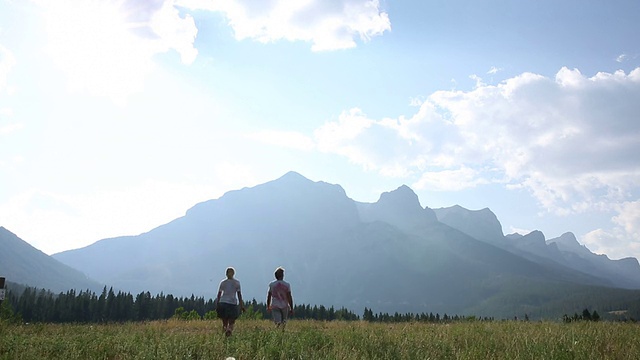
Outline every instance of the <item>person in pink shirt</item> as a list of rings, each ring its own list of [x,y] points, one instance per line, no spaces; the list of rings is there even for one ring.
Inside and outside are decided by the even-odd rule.
[[[284,326],[290,314],[293,315],[293,301],[291,291],[291,286],[288,282],[284,281],[284,268],[278,267],[275,271],[275,280],[270,283],[269,282],[266,306],[267,304],[267,310],[271,312],[273,320],[277,327]]]

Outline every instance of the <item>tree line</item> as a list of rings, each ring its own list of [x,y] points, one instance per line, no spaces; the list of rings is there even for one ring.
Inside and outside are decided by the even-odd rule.
[[[161,294],[153,295],[147,291],[136,295],[121,291],[116,292],[111,288],[104,287],[100,294],[88,290],[82,291],[71,290],[55,294],[48,290],[29,287],[23,287],[20,292],[8,291],[1,315],[5,319],[10,318],[18,322],[36,323],[40,322],[53,323],[66,323],[70,322],[91,323],[166,320],[172,318],[188,320],[211,319],[217,318],[214,300],[201,297],[176,297],[170,294]],[[350,310],[343,307],[337,309],[332,306],[302,304],[304,305],[295,305],[293,318],[330,321],[335,320],[352,321],[361,320],[360,316]],[[399,322],[414,321],[443,322],[474,319],[476,318],[423,313],[419,314],[407,313],[403,314],[373,313],[372,309],[365,308],[362,319],[371,322]],[[242,318],[261,319],[270,317],[265,303],[258,302],[254,299],[245,304],[246,310]]]
[[[89,290],[83,291],[70,290],[64,293],[54,294],[48,290],[29,287],[25,287],[16,292],[9,290],[0,308],[0,319],[9,319],[15,322],[25,322],[66,323],[70,322],[93,323],[165,320],[172,318],[187,320],[212,319],[217,318],[214,300],[201,297],[178,297],[161,293],[154,296],[147,291],[135,295],[105,287],[99,295]],[[426,313],[374,313],[372,309],[365,307],[362,317],[347,309],[305,304],[295,306],[293,319],[334,320],[353,321],[361,319],[370,322],[417,322],[444,323],[462,321],[494,321],[493,317],[481,317]],[[254,299],[245,304],[246,311],[241,317],[253,319],[266,319],[270,317],[265,303],[258,302]],[[599,321],[601,316],[595,311],[591,312],[586,308],[581,315],[576,314],[569,316],[565,314],[562,318],[563,322],[584,321]],[[529,319],[525,314],[524,321]]]
[[[134,296],[130,293],[120,291],[116,292],[111,288],[104,288],[100,295],[88,290],[82,291],[70,290],[64,293],[55,294],[47,290],[26,287],[21,294],[15,294],[10,291],[5,302],[9,302],[13,311],[21,317],[23,322],[46,322],[55,323],[76,322],[87,323],[110,322],[141,321],[167,319],[174,315],[175,309],[180,307],[203,314],[214,307],[212,300],[206,301],[201,297],[176,297],[169,295],[160,294],[153,296],[148,292],[142,292]]]
[[[161,293],[154,296],[148,292],[142,292],[134,296],[130,293],[121,291],[116,292],[111,288],[104,287],[100,295],[88,290],[84,291],[69,290],[63,293],[56,294],[44,289],[27,287],[19,294],[9,290],[2,306],[2,318],[10,318],[22,322],[65,323],[69,322],[92,323],[164,320],[174,318],[191,320],[216,318],[214,299],[206,300],[202,297],[177,297]],[[332,306],[328,307],[307,304],[294,306],[294,318],[301,319],[358,321],[360,316],[345,308],[336,309]],[[242,316],[246,318],[266,318],[270,317],[265,303],[259,303],[254,299],[245,305],[247,310]]]
[[[393,314],[378,312],[380,313],[375,313],[369,308],[365,307],[363,316],[363,320],[371,322],[418,322],[441,323],[445,323],[461,321],[493,321],[494,317],[484,317],[468,316],[452,315],[442,314],[444,315],[423,312],[421,313],[414,313],[410,312],[406,313],[400,313],[396,312]]]
[[[578,313],[574,313],[574,315],[572,316],[565,314],[562,316],[563,322],[567,323],[579,321],[598,321],[600,320],[600,316],[596,310],[592,312],[585,308],[580,316]],[[633,319],[630,320],[633,321]]]

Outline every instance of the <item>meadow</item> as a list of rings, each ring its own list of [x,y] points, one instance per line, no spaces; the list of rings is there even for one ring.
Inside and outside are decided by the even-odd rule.
[[[475,321],[435,324],[414,322],[406,323],[372,323],[361,321],[333,321],[291,320],[284,331],[278,330],[267,320],[246,320],[238,320],[234,335],[226,339],[217,320],[180,321],[176,320],[114,324],[27,324],[13,325],[0,322],[0,359],[226,359],[230,356],[239,359],[640,359],[640,327],[634,323],[611,322],[577,322],[573,323],[506,321],[483,322]]]

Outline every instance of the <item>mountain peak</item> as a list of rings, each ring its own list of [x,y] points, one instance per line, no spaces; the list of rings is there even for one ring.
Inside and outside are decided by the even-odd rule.
[[[526,235],[524,236],[526,237],[538,239],[543,239],[544,241],[545,237],[544,234],[539,230],[534,230],[532,231]]]
[[[294,181],[304,180],[309,181],[309,179],[308,179],[299,173],[294,171],[289,171],[279,178],[278,180],[296,180]]]
[[[402,185],[395,190],[388,192],[381,193],[378,203],[383,204],[386,206],[401,206],[405,208],[418,208],[422,209],[418,197],[413,190],[406,185]]]
[[[540,230],[534,230],[529,233],[518,239],[515,243],[516,245],[521,246],[525,244],[529,249],[536,248],[539,250],[542,249],[546,249],[547,245],[545,240],[545,236]]]
[[[558,238],[556,240],[557,243],[561,243],[567,245],[580,245],[575,236],[572,232],[567,232],[563,234]]]
[[[450,207],[435,209],[435,213],[437,217],[438,221],[457,229],[476,239],[492,244],[502,241],[504,237],[502,227],[495,214],[488,208],[484,208],[480,210],[469,210],[459,205],[455,205]]]
[[[580,244],[575,236],[572,232],[566,232],[560,236],[560,237],[548,240],[547,243],[556,243],[559,249],[563,251],[568,251],[579,254],[583,254],[590,255],[591,253],[585,246]]]
[[[425,224],[433,223],[437,220],[435,214],[432,209],[422,207],[417,196],[413,190],[406,185],[402,185],[395,190],[382,193],[379,199],[376,203],[370,204],[359,203],[359,212],[362,220],[366,222],[377,221],[383,221],[403,229],[411,231],[421,227]]]

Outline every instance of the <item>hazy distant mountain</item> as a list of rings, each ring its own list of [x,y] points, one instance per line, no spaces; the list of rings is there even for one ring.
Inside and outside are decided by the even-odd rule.
[[[316,248],[329,249],[336,246],[345,229],[358,223],[358,215],[354,202],[347,198],[341,187],[324,183],[314,183],[295,173],[289,173],[278,180],[254,187],[226,193],[223,197],[198,204],[189,210],[185,216],[138,236],[102,240],[86,248],[59,253],[53,256],[75,268],[81,269],[91,276],[130,291],[145,290],[186,295],[193,293],[214,296],[226,266],[234,265],[247,293],[261,299],[277,265],[291,265],[293,277],[295,267],[309,267],[319,271],[328,259],[318,256]]]
[[[597,255],[588,250],[584,245],[579,244],[574,234],[569,232],[557,238],[551,239],[546,241],[549,247],[555,247],[562,257],[562,259],[566,265],[589,274],[595,275],[606,278],[612,281],[616,286],[628,288],[640,288],[640,265],[637,259],[630,257],[617,260],[611,260],[605,255]]]
[[[34,287],[48,289],[54,292],[65,292],[71,289],[99,291],[104,286],[90,279],[79,271],[74,269],[43,253],[30,245],[5,228],[0,226],[0,275],[10,282],[24,284]]]
[[[437,216],[437,220],[461,231],[479,240],[492,244],[502,246],[504,243],[504,237],[502,227],[496,216],[490,209],[486,208],[476,211],[468,210],[458,205],[452,206],[453,207],[435,209],[434,212]]]
[[[488,209],[473,211],[465,209],[459,206],[454,206],[449,208],[435,209],[438,220],[464,232],[477,239],[489,243],[540,264],[553,267],[565,267],[603,280],[611,286],[633,289],[640,289],[640,265],[635,257],[618,260],[611,260],[605,255],[597,255],[593,253],[584,246],[579,244],[574,234],[567,232],[558,238],[547,240],[541,231],[533,231],[526,235],[515,234],[503,235],[501,226],[495,215]]]
[[[559,311],[556,302],[582,292],[605,293],[595,286],[610,286],[612,281],[548,261],[534,261],[495,244],[507,241],[495,216],[487,208],[456,224],[467,209],[450,210],[422,208],[414,192],[405,186],[383,194],[376,203],[354,202],[339,185],[311,181],[296,173],[291,172],[276,180],[250,188],[228,192],[218,199],[206,201],[194,206],[184,216],[141,235],[106,239],[84,248],[54,254],[55,258],[107,284],[131,292],[147,291],[187,295],[214,296],[226,266],[235,266],[246,299],[265,300],[267,283],[272,280],[275,267],[281,265],[286,268],[286,278],[292,283],[295,300],[300,303],[346,306],[359,311],[366,306],[377,311],[410,311],[505,316],[535,311]],[[437,220],[445,212],[451,224]],[[539,239],[532,235],[532,242],[539,246]]]
[[[404,185],[394,191],[383,193],[380,198],[376,203],[356,203],[361,221],[368,222],[381,221],[396,226],[403,231],[413,232],[423,226],[437,222],[436,216],[433,210],[421,207],[417,196],[408,186]]]

